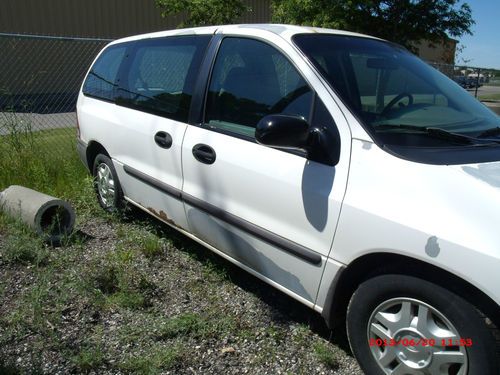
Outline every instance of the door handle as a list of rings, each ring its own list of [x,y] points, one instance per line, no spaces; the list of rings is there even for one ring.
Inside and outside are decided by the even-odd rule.
[[[207,164],[212,164],[215,162],[216,158],[216,154],[215,150],[211,147],[205,144],[197,144],[193,147],[192,152],[195,159],[202,163]]]
[[[155,134],[154,138],[155,142],[158,146],[162,148],[169,149],[172,145],[172,138],[170,134],[166,132],[162,131],[160,131]]]

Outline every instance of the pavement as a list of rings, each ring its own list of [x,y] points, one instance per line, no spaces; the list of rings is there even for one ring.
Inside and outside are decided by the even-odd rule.
[[[58,113],[46,114],[26,113],[0,112],[0,135],[4,135],[10,133],[14,130],[19,131],[26,130],[37,131],[51,129],[76,127],[76,112]]]
[[[500,86],[496,86],[486,84],[478,88],[478,96],[495,94],[499,94],[500,92]],[[475,91],[475,89],[469,89],[468,91],[472,94],[474,95]]]
[[[76,127],[76,112],[57,113],[47,114],[0,112],[0,135],[8,134],[14,130],[29,129],[35,131],[59,128],[67,128]],[[500,86],[488,86],[486,85],[479,88],[477,94],[479,97],[485,95],[500,94]],[[500,115],[500,101],[493,101],[483,100],[483,103],[491,109],[497,114]],[[475,90],[467,90],[471,95],[475,96]]]
[[[482,85],[477,91],[477,97],[487,96],[496,94],[500,94],[500,86]],[[492,111],[499,115],[500,115],[500,100],[492,100],[484,99],[486,100],[481,100],[485,105],[489,107]],[[476,92],[475,89],[470,89],[466,91],[468,91],[471,95],[476,96]]]

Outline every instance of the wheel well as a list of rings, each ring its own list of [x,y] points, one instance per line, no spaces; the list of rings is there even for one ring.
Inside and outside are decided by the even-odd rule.
[[[498,305],[483,292],[466,281],[445,270],[422,261],[416,259],[394,254],[376,253],[363,256],[355,260],[341,272],[328,294],[325,309],[322,314],[330,328],[344,329],[347,307],[353,293],[362,282],[373,277],[384,274],[400,274],[409,275],[427,280],[443,287],[460,296],[473,305],[489,318],[498,328],[500,323],[500,314],[498,314]]]
[[[109,155],[105,148],[99,143],[95,141],[92,141],[88,144],[86,154],[87,163],[88,167],[92,174],[92,172],[93,164],[95,159],[98,154],[103,154],[109,157]]]

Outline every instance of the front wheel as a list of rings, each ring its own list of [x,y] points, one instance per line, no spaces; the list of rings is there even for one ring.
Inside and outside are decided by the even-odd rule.
[[[347,331],[351,348],[366,375],[402,375],[406,374],[431,375],[498,375],[500,370],[495,339],[483,316],[469,303],[457,295],[437,285],[418,278],[402,275],[385,275],[372,278],[362,283],[354,293],[349,304],[347,314]]]

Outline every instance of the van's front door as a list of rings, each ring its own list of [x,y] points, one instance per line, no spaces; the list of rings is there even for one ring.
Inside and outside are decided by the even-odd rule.
[[[257,144],[254,139],[255,125],[265,114],[280,113],[303,117],[311,122],[324,121],[321,125],[335,128],[335,124],[322,101],[311,88],[311,81],[318,82],[312,73],[307,82],[285,55],[270,44],[247,38],[227,37],[222,40],[210,79],[203,124],[199,126],[188,126],[182,148],[183,172],[184,177],[183,194],[190,231],[250,271],[265,279],[310,306],[314,304],[325,263],[330,250],[346,186],[350,143],[343,143],[339,163],[334,166],[309,161],[304,155],[279,150]]]

